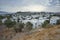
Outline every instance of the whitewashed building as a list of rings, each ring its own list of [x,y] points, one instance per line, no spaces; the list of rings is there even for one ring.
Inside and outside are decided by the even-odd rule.
[[[52,24],[52,25],[57,23],[57,19],[58,21],[60,18],[60,17],[54,16],[50,19],[50,24]]]
[[[26,24],[27,22],[31,22],[33,24],[33,28],[38,28],[39,26],[43,26],[42,25],[46,19],[40,18],[42,19],[36,19],[26,20],[22,20],[22,23]]]
[[[4,23],[7,19],[8,18],[4,18],[3,20],[2,18],[2,23]]]

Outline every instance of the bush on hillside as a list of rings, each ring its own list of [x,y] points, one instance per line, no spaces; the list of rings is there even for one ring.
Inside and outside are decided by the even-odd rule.
[[[46,20],[42,25],[43,28],[47,28],[45,27],[49,24],[49,20]]]
[[[56,21],[58,22],[55,24],[59,25],[60,23],[60,19]]]
[[[32,30],[33,26],[32,28],[33,24],[29,22],[27,22],[25,28],[24,27],[25,31],[27,31],[28,32]]]
[[[47,23],[46,28],[50,28],[55,26],[54,25],[48,24]]]
[[[12,15],[6,15],[7,20],[8,19],[12,18]]]
[[[0,21],[0,25],[2,25],[3,24],[1,19]]]
[[[6,27],[10,28],[12,27],[17,23],[14,21],[10,21],[12,20],[8,19],[3,23],[7,26]]]
[[[18,25],[14,27],[14,30],[17,32],[22,32],[23,27],[24,29],[24,24],[23,23],[19,23]]]
[[[4,17],[0,15],[0,19],[3,19]]]

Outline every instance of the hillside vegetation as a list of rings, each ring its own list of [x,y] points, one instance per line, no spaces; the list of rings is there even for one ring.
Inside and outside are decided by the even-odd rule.
[[[13,38],[12,40],[60,40],[60,25],[56,25],[56,26],[50,28],[46,28],[40,31],[40,29],[39,29],[36,31],[30,34],[26,34],[17,36],[17,38],[15,35],[15,39]]]

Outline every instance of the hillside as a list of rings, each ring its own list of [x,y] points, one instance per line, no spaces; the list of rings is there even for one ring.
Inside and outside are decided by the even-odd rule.
[[[40,31],[39,32],[39,28],[38,31],[36,31],[31,34],[24,34],[24,35],[21,33],[15,34],[17,35],[13,37],[12,40],[60,40],[60,25],[56,25],[56,26],[49,28],[44,29]]]

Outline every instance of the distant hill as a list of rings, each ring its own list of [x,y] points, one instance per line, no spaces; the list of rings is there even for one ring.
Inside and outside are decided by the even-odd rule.
[[[13,13],[2,11],[0,11],[0,15],[7,14],[11,14]]]
[[[30,15],[41,14],[39,13],[44,14],[51,14],[60,15],[60,12],[16,12],[16,14],[25,15]]]

